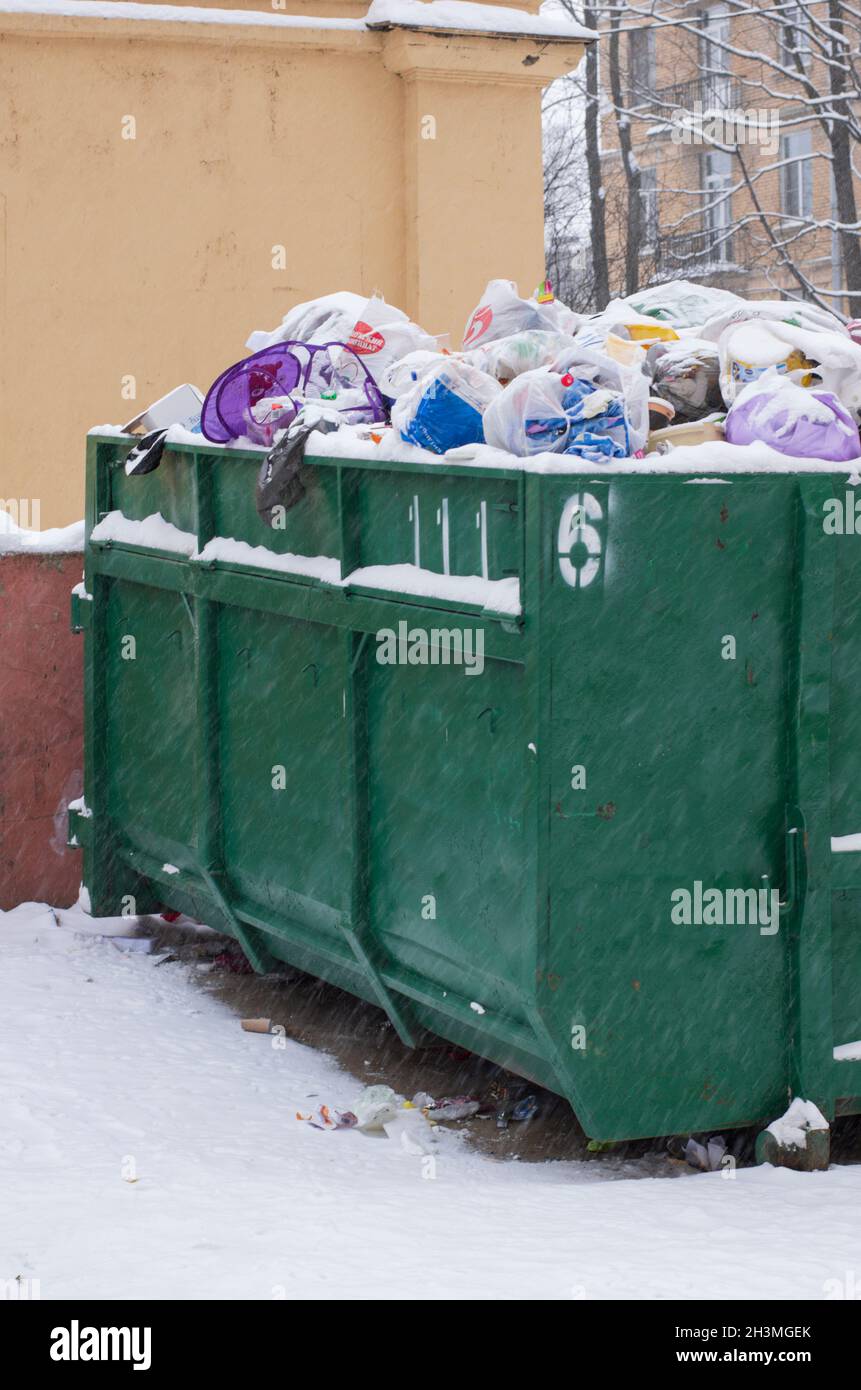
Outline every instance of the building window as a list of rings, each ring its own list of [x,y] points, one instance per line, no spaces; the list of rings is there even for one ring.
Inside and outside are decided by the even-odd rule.
[[[643,251],[648,251],[654,248],[657,242],[659,228],[657,171],[654,166],[640,169],[641,230],[642,228]]]
[[[704,200],[705,258],[712,263],[728,263],[732,260],[731,251],[732,203],[730,191],[733,183],[732,155],[728,151],[712,150],[702,156],[702,181],[706,196]]]
[[[780,20],[779,42],[779,62],[794,73],[798,71],[798,58],[804,70],[809,69],[812,59],[809,16],[803,4],[791,4],[783,6],[784,13]]]
[[[655,85],[655,37],[654,30],[650,25],[633,29],[628,33],[630,86],[635,97],[652,93]]]
[[[700,63],[702,70],[703,101],[706,109],[724,109],[730,105],[732,82],[728,69],[731,57],[726,48],[730,40],[730,15],[726,4],[717,4],[707,8],[702,12],[700,34]]]
[[[780,160],[781,207],[786,218],[799,220],[811,218],[813,209],[813,168],[811,156],[811,134],[809,130],[793,132],[782,137],[780,143]]]

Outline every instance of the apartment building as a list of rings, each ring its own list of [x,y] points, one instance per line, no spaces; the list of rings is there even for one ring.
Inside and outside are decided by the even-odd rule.
[[[627,121],[641,209],[638,252],[641,282],[688,275],[757,298],[788,289],[798,294],[804,281],[821,293],[830,292],[833,308],[846,309],[840,238],[827,224],[837,218],[829,140],[817,115],[816,96],[829,88],[815,16],[827,17],[825,4],[776,4],[761,0],[759,13],[740,13],[737,6],[721,3],[665,8],[648,20],[624,20],[619,63],[625,110],[608,109],[602,121],[602,144],[608,212],[608,247],[612,266],[619,268],[629,230],[623,213],[631,186],[620,147]]]

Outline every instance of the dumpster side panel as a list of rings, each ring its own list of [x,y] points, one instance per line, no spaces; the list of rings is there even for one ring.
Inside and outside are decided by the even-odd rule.
[[[525,888],[529,866],[529,754],[524,723],[524,675],[522,665],[501,661],[487,662],[481,673],[470,677],[463,666],[379,665],[372,654],[368,663],[368,728],[370,921],[388,959],[468,1002],[478,1022],[482,1010],[510,1016],[520,1013],[519,973],[533,927]]]
[[[142,520],[158,512],[165,520],[184,532],[195,533],[197,529],[197,499],[192,455],[166,450],[157,470],[138,476],[127,476],[123,468],[111,468],[106,477],[109,487],[109,508],[118,511],[131,520]],[[211,459],[211,465],[217,468],[219,459]]]
[[[218,604],[219,727],[223,852],[228,878],[244,899],[321,929],[336,931],[336,917],[349,912],[352,870],[345,693],[345,635],[334,628]]]
[[[293,507],[276,515],[272,526],[268,526],[256,511],[256,483],[265,455],[259,454],[238,460],[227,468],[220,466],[218,457],[212,459],[208,481],[211,489],[211,522],[214,535],[239,539],[253,546],[263,546],[277,553],[297,553],[305,555],[339,556],[340,551],[340,527],[337,471],[333,468],[302,467],[304,494]],[[205,467],[210,461],[203,455]]]
[[[396,476],[368,473],[358,476],[350,507],[354,542],[352,558],[356,567],[369,564],[414,564],[435,572],[499,579],[517,575],[520,567],[520,519],[518,513],[519,490],[516,481],[510,480],[454,478],[431,468],[428,473],[413,473]]]
[[[546,490],[544,543],[553,565],[541,618],[550,625],[552,654],[551,887],[550,964],[559,982],[552,1004],[559,1036],[569,1035],[570,1064],[587,1127],[600,1138],[618,1138],[739,1125],[772,1115],[785,1098],[788,1066],[788,933],[763,934],[759,925],[709,924],[714,908],[689,925],[673,923],[674,892],[686,891],[695,917],[696,884],[720,891],[724,914],[727,890],[779,888],[783,880],[788,645],[792,580],[793,483],[782,478],[691,486],[677,479],[627,478],[608,483],[552,483]],[[563,514],[577,492],[593,534],[570,533]]]
[[[99,655],[110,696],[105,705],[106,727],[107,806],[96,807],[117,827],[125,844],[174,865],[186,847],[196,847],[195,676],[193,612],[178,593],[123,581],[112,581],[107,587],[107,608],[103,648]]]

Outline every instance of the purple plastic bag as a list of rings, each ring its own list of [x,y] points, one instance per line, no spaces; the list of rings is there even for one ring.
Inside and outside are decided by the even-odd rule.
[[[272,422],[261,422],[252,414],[254,406],[268,397],[289,397],[289,403],[278,413],[277,428],[288,427],[309,394],[317,399],[327,388],[357,391],[363,399],[341,411],[347,422],[374,422],[386,420],[386,411],[380,391],[361,359],[344,343],[319,345],[288,341],[272,345],[233,365],[220,374],[208,391],[201,413],[201,431],[212,442],[227,443],[242,436],[265,446],[271,443]]]
[[[725,436],[729,443],[741,445],[761,441],[783,454],[793,457],[819,459],[828,462],[847,462],[861,457],[861,439],[853,418],[832,392],[811,391],[784,378],[761,378],[744,389],[730,409],[726,419]]]

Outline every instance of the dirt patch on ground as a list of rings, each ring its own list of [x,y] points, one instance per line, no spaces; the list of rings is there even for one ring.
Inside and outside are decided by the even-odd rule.
[[[266,1017],[284,1028],[288,1037],[331,1055],[355,1077],[358,1087],[385,1083],[409,1098],[421,1090],[435,1097],[469,1095],[484,1102],[488,1113],[459,1123],[473,1146],[500,1159],[531,1162],[585,1160],[628,1176],[677,1176],[692,1170],[667,1154],[666,1140],[633,1141],[597,1151],[588,1147],[589,1143],[566,1100],[480,1057],[428,1033],[416,1049],[404,1047],[382,1010],[290,966],[263,976],[245,972],[242,954],[232,939],[150,920],[140,934],[155,937],[153,949],[164,957],[159,969],[184,963],[201,989],[223,1001],[239,1018]],[[861,1162],[861,1116],[837,1122],[832,1135],[833,1162]],[[510,1119],[504,1128],[496,1118],[533,1095],[538,1106],[534,1117],[524,1122]],[[737,1135],[738,1161],[743,1164],[753,1161],[754,1131]]]

